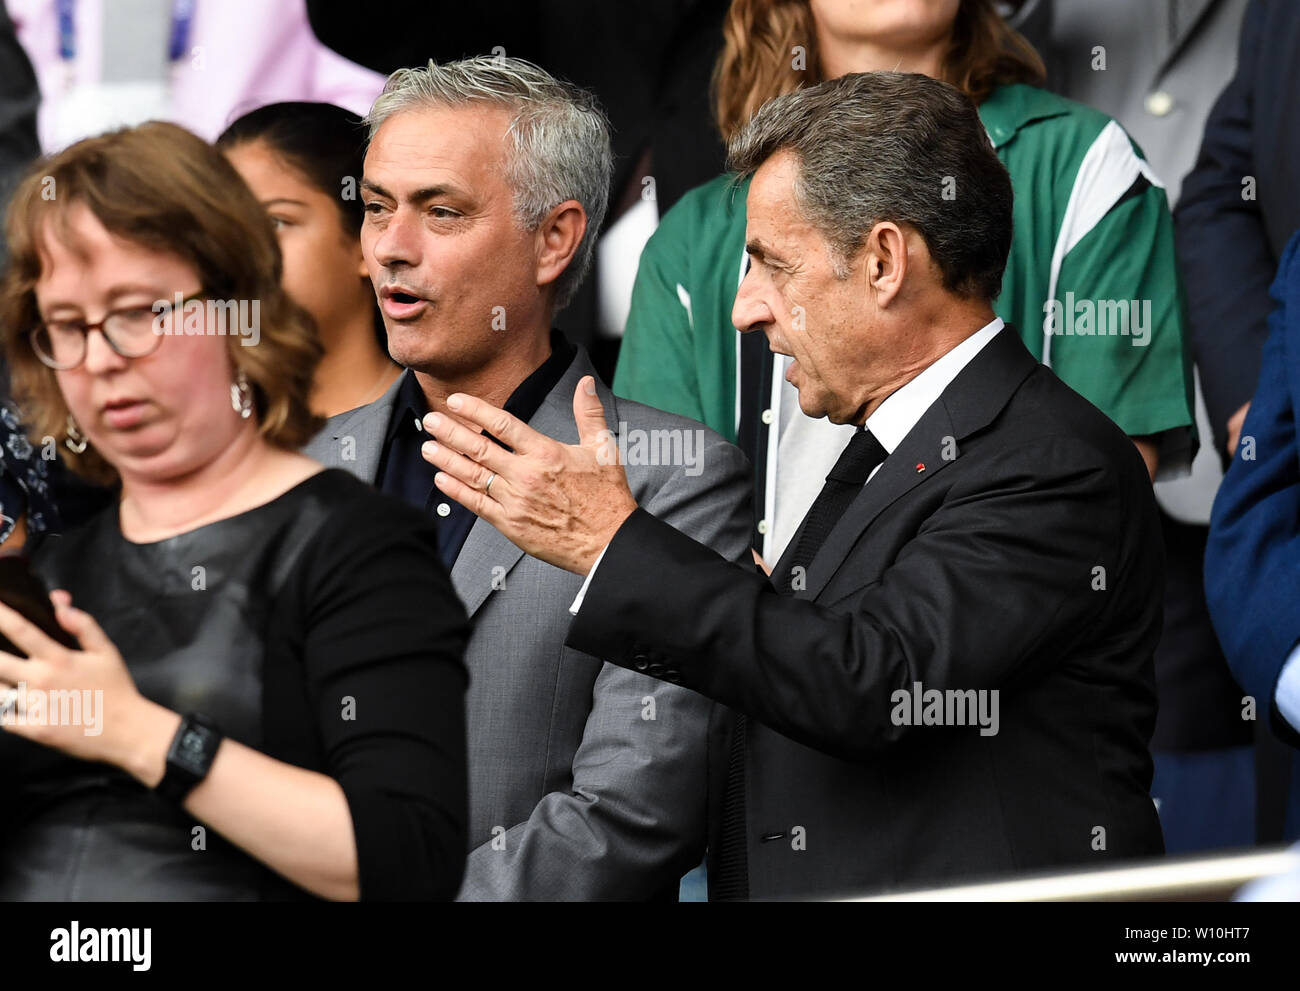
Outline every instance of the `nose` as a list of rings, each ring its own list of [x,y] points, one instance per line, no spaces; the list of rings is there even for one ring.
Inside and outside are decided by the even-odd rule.
[[[771,309],[763,299],[756,285],[757,278],[752,265],[743,278],[733,305],[732,323],[741,334],[761,329],[774,320]]]
[[[372,250],[375,261],[381,267],[417,266],[419,261],[419,252],[418,223],[404,210],[396,209],[373,242]]]
[[[87,330],[85,345],[86,351],[82,367],[93,376],[122,370],[127,366],[128,360],[120,355],[110,347],[101,330],[97,329]]]

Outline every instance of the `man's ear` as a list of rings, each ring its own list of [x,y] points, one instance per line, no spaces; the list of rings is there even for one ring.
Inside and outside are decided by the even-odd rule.
[[[567,200],[552,208],[534,233],[537,255],[537,286],[542,287],[552,285],[569,266],[586,232],[587,222],[585,211],[577,200]]]
[[[900,293],[907,275],[909,264],[909,239],[906,232],[896,223],[889,221],[882,221],[875,224],[867,236],[862,250],[867,288],[879,307],[887,307]]]

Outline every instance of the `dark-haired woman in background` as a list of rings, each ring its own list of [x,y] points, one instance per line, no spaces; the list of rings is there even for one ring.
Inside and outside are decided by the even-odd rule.
[[[402,370],[387,354],[384,331],[358,240],[364,212],[359,193],[364,154],[365,130],[360,116],[328,103],[283,102],[266,105],[235,120],[216,141],[272,218],[284,260],[283,287],[314,319],[325,351],[313,381],[311,408],[325,418],[380,399]]]

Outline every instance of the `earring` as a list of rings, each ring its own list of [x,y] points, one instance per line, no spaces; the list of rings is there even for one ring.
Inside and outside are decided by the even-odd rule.
[[[247,419],[251,416],[253,407],[253,398],[252,389],[244,371],[240,369],[236,381],[231,386],[231,400],[233,409],[239,414],[241,418]]]
[[[72,415],[69,413],[67,417],[65,445],[69,450],[78,455],[84,452],[88,444],[88,439],[80,431]]]

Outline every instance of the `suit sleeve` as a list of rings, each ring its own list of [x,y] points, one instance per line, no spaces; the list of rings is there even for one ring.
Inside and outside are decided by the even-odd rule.
[[[1105,606],[1107,593],[1093,589],[1096,566],[1105,567],[1113,587],[1127,562],[1110,559],[1124,516],[1140,510],[1122,505],[1115,473],[1100,453],[1084,452],[1069,438],[1046,438],[990,457],[986,470],[954,490],[887,569],[839,608],[781,595],[753,570],[727,563],[642,509],[635,512],[612,540],[581,610],[570,628],[569,644],[633,668],[656,662],[686,685],[771,727],[791,739],[841,759],[868,761],[913,731],[892,721],[893,694],[921,681],[927,689],[991,690],[1067,652]]]
[[[1205,586],[1210,613],[1229,665],[1244,691],[1259,700],[1261,710],[1271,711],[1278,678],[1285,659],[1300,640],[1300,479],[1300,448],[1297,436],[1295,394],[1289,386],[1300,361],[1300,238],[1299,234],[1289,243],[1272,290],[1279,307],[1270,316],[1271,334],[1263,351],[1259,382],[1242,431],[1242,440],[1219,490],[1213,509],[1205,562]],[[1282,737],[1300,746],[1300,736],[1274,713],[1273,724]]]
[[[1226,446],[1227,421],[1251,396],[1260,368],[1260,354],[1267,335],[1268,288],[1276,263],[1261,216],[1260,204],[1250,187],[1260,174],[1254,155],[1255,92],[1253,83],[1266,8],[1256,0],[1252,0],[1243,20],[1237,71],[1210,113],[1195,167],[1185,178],[1175,216],[1177,246],[1186,288],[1192,347],[1219,452]]]
[[[461,900],[626,900],[647,898],[662,892],[703,859],[706,835],[710,734],[723,731],[714,703],[694,692],[606,663],[594,683],[591,710],[572,765],[572,789],[547,793],[528,818],[505,831],[504,850],[485,844],[470,852]],[[656,512],[702,541],[703,552],[736,562],[747,556],[751,529],[749,464],[738,450],[719,439],[704,451],[703,473],[692,478],[679,468],[649,503]]]

